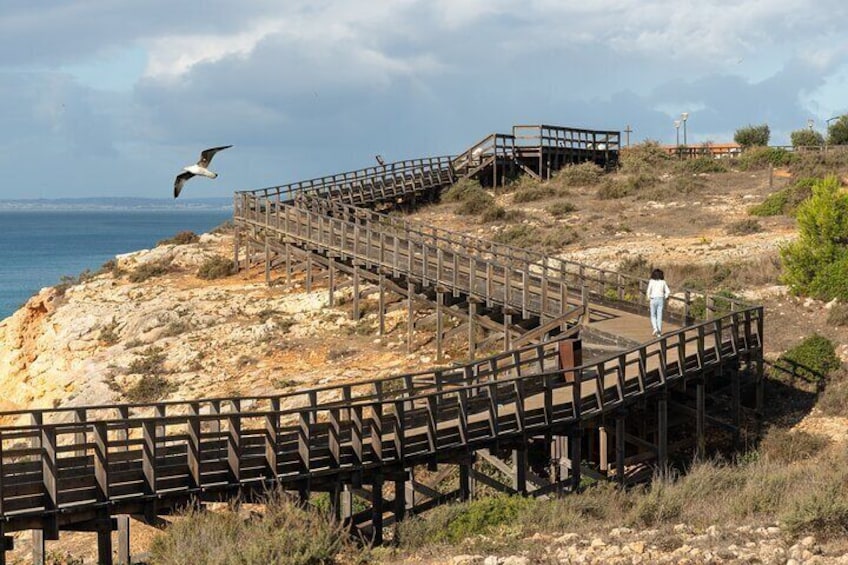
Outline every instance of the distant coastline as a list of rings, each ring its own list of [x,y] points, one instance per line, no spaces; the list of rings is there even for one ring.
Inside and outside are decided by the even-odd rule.
[[[168,210],[182,211],[191,210],[227,210],[232,208],[232,197],[180,199],[121,197],[93,197],[89,198],[21,199],[0,199],[0,211],[59,211],[68,210],[85,211],[108,210],[137,210],[141,211]]]

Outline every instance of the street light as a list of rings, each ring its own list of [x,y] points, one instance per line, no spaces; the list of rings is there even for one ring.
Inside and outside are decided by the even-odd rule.
[[[827,147],[829,143],[830,131],[829,133],[830,122],[836,120],[840,119],[842,117],[841,115],[837,115],[826,120],[826,130],[827,136],[825,139],[825,152],[827,152]]]
[[[808,128],[811,132],[813,130],[814,124],[814,120],[812,119],[808,119],[807,122]]]
[[[675,128],[676,128],[676,145],[679,149],[680,143],[680,133],[679,128],[680,130],[681,121],[676,119],[673,123]]]
[[[683,145],[687,147],[686,121],[687,122],[689,114],[688,112],[684,112],[681,114],[681,118],[683,126]]]

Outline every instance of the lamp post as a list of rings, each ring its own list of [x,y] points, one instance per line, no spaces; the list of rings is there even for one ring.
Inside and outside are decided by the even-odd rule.
[[[814,124],[814,120],[812,119],[808,119],[807,121],[808,129],[811,131],[813,131]]]
[[[676,147],[678,147],[679,149],[680,143],[680,127],[681,123],[680,120],[676,120],[673,122],[675,129],[676,127]]]
[[[688,146],[687,141],[687,136],[686,123],[688,119],[689,114],[688,112],[684,112],[681,114],[681,118],[683,127],[683,144],[684,146]]]

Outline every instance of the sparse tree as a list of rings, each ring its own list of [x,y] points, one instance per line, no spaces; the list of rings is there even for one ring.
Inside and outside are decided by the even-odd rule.
[[[796,147],[813,146],[820,146],[824,145],[824,137],[820,132],[806,128],[791,132],[790,137],[792,145]]]
[[[832,145],[841,145],[848,144],[848,114],[838,117],[840,118],[828,127],[828,143]]]
[[[768,124],[762,124],[757,126],[750,125],[745,127],[740,128],[735,132],[734,141],[739,144],[744,148],[756,146],[767,146],[770,135],[770,130]]]

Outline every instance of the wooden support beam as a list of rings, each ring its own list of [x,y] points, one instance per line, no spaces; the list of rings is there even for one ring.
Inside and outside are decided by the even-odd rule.
[[[657,463],[660,468],[665,468],[668,463],[668,421],[667,398],[665,393],[659,395],[657,402],[657,435],[658,439],[657,450]]]
[[[444,313],[444,292],[440,290],[437,290],[437,301],[436,314],[437,318],[436,327],[436,350],[437,348],[436,363],[443,363],[443,343],[444,319],[443,321]]]
[[[39,529],[39,530],[31,530],[32,558],[33,565],[45,565],[46,553],[45,537],[43,531]]]
[[[578,426],[572,428],[568,431],[570,464],[570,488],[571,492],[579,492],[581,481],[581,471],[580,462],[582,459],[582,429]]]
[[[98,559],[98,565],[113,565],[112,543],[111,534],[112,534],[111,521],[107,519],[101,522],[96,532],[97,537]]]
[[[131,556],[130,533],[130,515],[119,515],[117,518],[118,542],[118,548],[117,561],[118,565],[130,565],[132,561]]]
[[[476,352],[477,329],[475,323],[477,315],[477,301],[469,297],[468,306],[468,324],[467,322],[468,330],[468,354],[469,360],[474,360]]]
[[[379,297],[378,301],[379,317],[379,335],[384,337],[385,333],[385,292],[384,275],[380,274],[379,277]]]
[[[616,463],[616,480],[623,486],[624,482],[625,468],[625,452],[626,446],[625,435],[625,430],[626,418],[624,414],[617,414],[615,420]]]
[[[512,486],[515,491],[523,495],[527,495],[527,453],[525,449],[517,449],[512,451],[512,461],[513,465],[512,474]]]
[[[407,296],[408,300],[407,315],[407,353],[411,353],[413,350],[413,345],[414,315],[414,295],[415,285],[411,282],[407,282]]]
[[[372,533],[372,543],[375,545],[381,545],[383,542],[383,476],[379,473],[375,473],[372,480],[372,509],[371,513]]]
[[[598,446],[599,468],[604,474],[609,471],[609,462],[608,458],[609,452],[608,442],[609,438],[609,433],[607,427],[601,424],[598,429]]]
[[[705,386],[702,380],[696,384],[696,459],[702,460],[706,457],[705,418]]]

